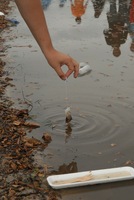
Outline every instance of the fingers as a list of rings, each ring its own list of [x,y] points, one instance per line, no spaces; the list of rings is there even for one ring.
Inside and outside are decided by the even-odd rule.
[[[55,69],[55,70],[58,75],[62,80],[66,80],[66,76],[64,72],[62,70],[60,66],[56,68]]]
[[[77,78],[79,73],[79,65],[76,61],[74,67],[74,78]]]
[[[58,66],[54,68],[59,77],[63,80],[67,80],[65,79],[68,78],[74,71],[74,78],[77,78],[79,71],[79,66],[77,62],[70,58],[70,60],[69,58],[70,62],[63,63],[68,67],[68,69],[66,73],[63,72],[62,68],[63,64],[62,66]]]
[[[68,65],[67,63],[68,69],[68,70],[65,75],[67,78],[74,72],[74,78],[77,78],[79,71],[79,64],[74,60],[72,60],[72,63],[71,61]]]
[[[69,56],[55,50],[53,51],[47,55],[47,58],[48,62],[53,69],[55,70],[58,75],[62,80],[66,80],[66,78],[68,78],[73,72],[74,74],[74,78],[77,78],[79,71],[79,65],[74,59]],[[63,72],[62,67],[64,65],[66,65],[68,68],[67,72]]]

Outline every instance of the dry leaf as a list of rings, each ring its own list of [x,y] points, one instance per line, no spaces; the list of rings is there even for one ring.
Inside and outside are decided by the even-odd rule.
[[[132,165],[133,163],[133,161],[132,160],[128,160],[125,164],[126,165]]]
[[[17,169],[17,165],[15,163],[11,162],[10,167],[11,165],[11,168],[15,171]]]
[[[25,145],[27,147],[33,147],[33,144],[32,143],[26,142]]]
[[[31,127],[36,128],[40,127],[40,124],[33,122],[25,122],[24,125],[27,126]]]
[[[16,192],[12,189],[10,187],[9,192],[9,196],[12,197],[14,196]]]
[[[24,137],[23,140],[25,142],[25,146],[26,145],[30,147],[30,146],[33,147],[31,146],[36,146],[41,144],[41,142],[35,138],[31,137],[33,138]]]
[[[13,124],[17,126],[18,126],[22,123],[19,121],[14,121]]]
[[[49,141],[50,143],[52,139],[49,133],[44,133],[42,137],[42,138],[44,141],[49,143]]]

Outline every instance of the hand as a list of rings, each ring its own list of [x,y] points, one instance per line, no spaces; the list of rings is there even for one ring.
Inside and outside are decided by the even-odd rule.
[[[66,80],[66,78],[68,78],[74,71],[74,78],[77,78],[79,71],[79,65],[74,59],[69,56],[62,53],[54,49],[50,50],[49,49],[48,53],[45,54],[45,56],[50,66],[55,70],[58,75],[62,80]],[[64,65],[65,65],[69,68],[68,69],[66,73],[63,72],[62,67]]]
[[[48,29],[45,17],[44,12],[41,5],[41,1],[39,0],[15,0],[16,3],[18,7],[23,18],[28,26],[30,30],[40,47],[47,60],[50,65],[57,73],[59,77],[63,80],[67,79],[74,71],[74,75],[75,79],[77,77],[79,72],[79,68],[78,64],[74,59],[69,56],[57,51],[53,47],[50,35]],[[69,68],[65,74],[62,70],[62,66],[65,65]]]

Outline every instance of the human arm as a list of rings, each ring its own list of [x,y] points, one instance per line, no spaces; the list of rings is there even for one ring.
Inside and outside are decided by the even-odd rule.
[[[37,42],[41,49],[49,64],[56,72],[60,78],[64,80],[67,78],[74,72],[74,76],[75,78],[79,75],[78,74],[79,69],[78,64],[74,59],[67,55],[63,54],[63,53],[56,50],[53,46],[50,36],[45,17],[40,0],[15,0],[15,1],[22,16],[28,26],[30,30]],[[66,73],[63,72],[61,67],[64,65],[67,65],[68,69]]]

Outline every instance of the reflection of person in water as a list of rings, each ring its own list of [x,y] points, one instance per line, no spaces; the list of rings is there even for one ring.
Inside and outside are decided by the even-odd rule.
[[[42,6],[45,11],[49,6],[51,4],[52,0],[41,0]]]
[[[81,23],[81,19],[82,15],[84,15],[88,4],[89,0],[86,0],[86,2],[83,0],[73,0],[75,1],[71,0],[70,0],[71,4],[71,9],[72,13],[75,17],[75,21],[79,24]]]
[[[128,33],[128,29],[127,25],[128,15],[127,0],[119,0],[119,8],[117,8],[116,1],[117,0],[110,0],[110,10],[107,14],[107,18],[109,26],[109,29],[105,30],[104,31],[105,39],[107,44],[111,46],[112,46],[113,50],[113,55],[116,57],[120,56],[121,52],[120,47],[122,43],[123,45],[126,41]]]
[[[60,0],[59,6],[62,7],[64,7],[64,5],[66,1],[67,0]]]
[[[128,25],[129,33],[131,40],[130,50],[133,52],[134,52],[134,0],[131,0],[130,7],[129,16],[129,20]]]
[[[94,16],[95,18],[99,18],[99,17],[101,14],[103,10],[106,0],[92,0],[93,5],[94,9]]]

